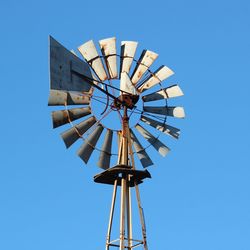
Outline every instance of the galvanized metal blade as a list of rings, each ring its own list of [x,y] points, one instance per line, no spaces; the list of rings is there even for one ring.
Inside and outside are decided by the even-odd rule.
[[[77,56],[76,52],[72,49],[69,51],[74,54],[76,56]]]
[[[129,74],[130,70],[133,60],[136,50],[138,43],[139,42],[131,41],[122,41],[121,44],[121,51],[120,68],[120,73],[125,72]]]
[[[158,69],[150,76],[139,86],[138,91],[141,92],[145,91],[154,86],[160,82],[161,82],[169,77],[174,74],[174,72],[166,66],[162,66]]]
[[[57,90],[88,92],[91,88],[91,85],[73,72],[74,71],[91,79],[93,78],[91,71],[91,69],[87,63],[83,61],[70,51],[64,47],[52,37],[50,35],[49,39],[50,43],[50,89]]]
[[[52,114],[53,128],[55,128],[71,122],[72,121],[73,121],[88,115],[92,112],[91,111],[90,107],[86,107],[82,108],[77,108],[66,110],[53,111]]]
[[[99,42],[100,47],[105,60],[106,66],[107,69],[109,74],[109,78],[113,79],[117,78],[118,74],[117,71],[117,67],[116,48],[116,38],[114,37],[110,38],[109,38],[101,40]]]
[[[133,142],[133,146],[138,157],[143,167],[145,168],[149,166],[153,165],[153,163],[151,159],[145,150],[142,146],[132,130],[133,129],[130,129],[130,133],[131,139]]]
[[[183,94],[183,93],[179,86],[175,84],[159,91],[155,92],[154,93],[143,96],[142,99],[144,102],[157,101],[155,100],[166,99],[176,97],[182,96]]]
[[[170,116],[178,118],[184,118],[185,116],[184,108],[182,107],[168,107],[164,106],[156,107],[148,107],[144,106],[143,109],[145,112],[157,114],[163,115]]]
[[[77,140],[89,129],[96,123],[96,118],[93,116],[91,116],[91,117],[84,121],[83,121],[80,123],[62,133],[61,132],[61,136],[67,148],[69,147]]]
[[[155,128],[160,131],[177,139],[178,139],[179,135],[180,135],[180,131],[179,129],[174,127],[158,121],[152,119],[148,117],[142,115],[141,117],[141,121]]]
[[[121,74],[120,85],[120,90],[122,90],[128,93],[130,93],[134,95],[136,95],[136,91],[134,86],[131,81],[129,76],[126,72],[122,72]],[[120,94],[122,94],[122,91],[120,91]]]
[[[97,142],[103,130],[103,126],[100,124],[98,124],[94,131],[89,136],[85,141],[80,148],[77,153],[80,158],[87,164],[88,161],[92,153],[95,148]]]
[[[134,71],[132,75],[131,80],[134,85],[138,83],[138,82],[147,70],[152,64],[156,59],[159,56],[156,53],[148,50],[144,50],[141,55]]]
[[[101,59],[98,53],[94,43],[93,40],[91,40],[78,47],[78,49],[81,54],[89,64],[92,68],[101,81],[105,81],[107,78],[107,76]]]
[[[74,105],[85,105],[90,103],[90,97],[88,93],[74,92],[70,92],[58,90],[50,90],[49,97],[48,105],[51,106],[55,106]]]
[[[148,142],[163,156],[167,156],[165,155],[171,150],[157,138],[152,135],[151,133],[141,126],[142,125],[137,124],[135,127]]]
[[[100,168],[104,169],[108,169],[110,166],[111,151],[112,145],[113,131],[109,129],[108,129],[104,139],[104,142],[102,147],[102,151],[100,153],[99,160],[97,164]]]

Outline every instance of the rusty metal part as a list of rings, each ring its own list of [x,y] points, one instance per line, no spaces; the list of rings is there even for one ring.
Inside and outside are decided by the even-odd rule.
[[[69,147],[77,140],[89,129],[96,123],[96,118],[93,116],[92,116],[86,120],[83,121],[71,128],[62,133],[61,132],[61,136],[67,148]]]
[[[159,55],[154,52],[147,50],[143,50],[143,51],[136,66],[131,78],[132,83],[135,85],[137,84],[140,79],[141,79],[144,74],[156,59],[157,59],[158,56]]]
[[[133,60],[136,50],[138,43],[139,42],[129,41],[122,41],[121,44],[120,67],[120,73],[125,72],[129,74],[130,70]]]
[[[56,128],[65,124],[70,123],[70,122],[86,116],[92,113],[90,107],[85,107],[83,108],[77,108],[66,110],[53,111],[52,114],[53,128]]]
[[[90,103],[90,96],[88,92],[84,93],[85,92],[74,92],[58,90],[52,90],[54,89],[50,90],[49,97],[48,105],[51,106],[56,106],[75,105],[85,105]]]
[[[175,85],[170,86],[159,91],[143,96],[142,99],[145,102],[149,102],[163,99],[167,99],[175,97],[183,96],[183,93],[179,86],[175,84]]]
[[[138,91],[140,92],[144,92],[144,91],[149,89],[157,84],[161,82],[169,77],[174,74],[174,72],[166,66],[162,66],[159,68],[153,73],[139,86]]]
[[[78,47],[78,49],[81,54],[92,68],[97,76],[101,81],[105,81],[108,78],[106,73],[101,59],[98,53],[94,43],[93,40],[91,40]]]
[[[109,79],[116,79],[118,75],[117,70],[116,50],[116,38],[114,37],[101,40],[100,39],[99,44],[105,61],[109,76]]]

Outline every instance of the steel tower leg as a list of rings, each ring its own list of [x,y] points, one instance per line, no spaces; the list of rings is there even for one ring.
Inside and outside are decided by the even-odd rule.
[[[108,229],[106,243],[106,250],[109,250],[109,244],[111,236],[111,232],[113,220],[114,210],[116,198],[117,188],[117,180],[115,180],[114,185],[112,200],[110,211],[110,215]]]

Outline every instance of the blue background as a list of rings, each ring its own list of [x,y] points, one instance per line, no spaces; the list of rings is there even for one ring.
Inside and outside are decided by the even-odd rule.
[[[201,1],[67,1],[6,1],[2,0],[0,4],[1,57],[0,64],[1,99],[0,202],[0,250],[31,250],[50,249],[57,250],[104,249],[111,193],[110,187],[94,184],[91,177],[100,170],[93,166],[85,166],[72,150],[66,151],[57,131],[53,131],[47,101],[49,87],[48,66],[48,34],[52,35],[69,49],[75,48],[89,39],[97,40],[115,35],[120,40],[135,40],[140,42],[140,48],[146,48],[157,51],[160,55],[159,61],[168,65],[176,72],[174,80],[180,84],[186,95],[178,100],[186,109],[187,118],[179,122],[182,133],[180,140],[172,143],[172,151],[165,159],[152,152],[157,167],[150,168],[153,178],[141,186],[141,195],[146,218],[149,249],[194,250],[250,250],[250,172],[249,168],[250,140],[249,96],[250,86],[249,68],[250,64],[250,2],[241,0]]]

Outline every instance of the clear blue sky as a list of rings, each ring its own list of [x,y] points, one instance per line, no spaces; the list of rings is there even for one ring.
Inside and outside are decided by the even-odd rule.
[[[179,141],[171,141],[172,152],[165,158],[160,158],[152,151],[156,166],[151,168],[153,178],[141,186],[141,195],[146,217],[149,249],[176,250],[250,250],[250,131],[250,95],[250,2],[246,0],[197,1],[73,1],[24,1],[3,0],[0,4],[1,58],[0,62],[1,102],[1,128],[0,221],[0,250],[57,250],[104,249],[111,193],[110,187],[94,184],[91,177],[100,171],[92,164],[85,166],[75,154],[74,150],[66,150],[57,130],[53,132],[50,117],[50,110],[47,106],[49,85],[48,68],[48,35],[52,35],[69,49],[74,48],[90,39],[97,40],[115,35],[120,40],[136,40],[140,42],[140,49],[146,48],[160,52],[159,62],[173,68],[176,73],[172,81],[180,84],[186,96],[178,100],[186,109],[187,118],[178,123],[183,132]]]

